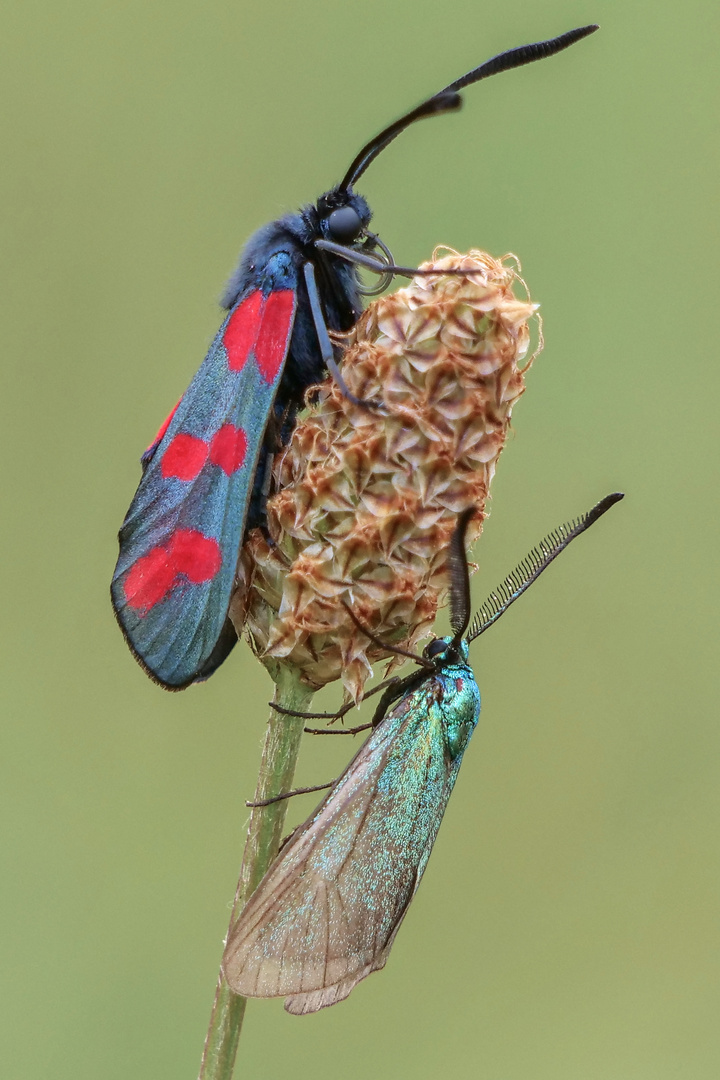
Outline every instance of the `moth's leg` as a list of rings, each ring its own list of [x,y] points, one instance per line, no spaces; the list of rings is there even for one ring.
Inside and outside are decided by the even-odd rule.
[[[262,519],[259,523],[260,530],[266,542],[271,549],[276,548],[276,543],[269,530],[267,522],[266,507],[270,492],[272,480],[272,468],[274,457],[274,451],[270,448],[265,447],[262,452],[263,456],[259,462],[255,477],[261,476],[262,480],[259,486],[260,492],[260,504],[262,508]]]
[[[352,609],[345,601],[341,601],[343,606],[356,626],[366,635],[373,644],[382,649],[395,654],[414,661],[421,666],[431,671],[436,671],[436,665],[420,654],[414,653],[394,645],[385,643],[363,624],[355,614]]]
[[[342,376],[334,356],[334,349],[328,332],[323,313],[315,275],[314,265],[308,261],[304,266],[304,275],[315,328],[322,358],[328,370],[346,398],[354,405],[375,410],[381,408],[377,404],[357,398],[348,388]]]
[[[370,725],[374,728],[383,720],[388,710],[391,706],[402,694],[402,690],[395,687],[388,687],[383,694],[376,708]]]
[[[341,719],[355,707],[353,702],[348,702],[332,713],[326,712],[307,712],[292,710],[271,701],[267,704],[279,714],[304,719],[315,719],[328,720],[332,722]],[[371,689],[365,696],[363,701],[391,687],[395,687],[401,684],[399,693],[404,691],[406,680],[398,676],[392,676]],[[349,733],[354,729],[347,729]],[[362,727],[355,730],[362,730]],[[334,733],[329,731],[326,733]]]
[[[295,789],[268,799],[259,801],[246,801],[245,806],[251,808],[264,807],[295,796],[309,793],[330,788],[336,781],[332,780],[324,784],[303,788]]]
[[[375,273],[397,275],[411,278],[417,276],[443,276],[447,274],[462,276],[473,276],[480,272],[476,269],[472,270],[459,268],[427,269],[408,267],[385,261],[376,256],[326,240],[320,239],[315,241],[315,247],[343,259],[352,264],[363,267]]]
[[[304,733],[315,735],[354,735],[372,728],[372,723],[367,723],[350,728],[304,728]]]
[[[384,718],[391,705],[406,693],[415,689],[430,677],[423,671],[416,671],[403,678],[397,677],[382,684],[376,689],[384,691],[373,715],[371,725],[374,729]]]
[[[261,455],[255,474],[263,479],[260,484],[260,497],[261,505],[264,509],[271,494],[274,456],[282,450],[285,444],[283,437],[283,431],[291,411],[292,403],[288,402],[283,411],[279,414],[272,410],[266,426]],[[259,525],[261,531],[269,547],[275,548],[276,544],[267,527],[266,517]]]
[[[274,406],[269,416],[265,430],[264,439],[264,444],[269,454],[272,455],[276,454],[282,450],[286,444],[286,440],[282,436],[293,405],[291,401],[288,401],[282,411],[278,412]]]
[[[337,711],[332,713],[326,712],[317,712],[317,713],[292,710],[272,702],[268,702],[270,707],[282,715],[305,719],[326,719],[331,721],[340,719],[354,707],[354,702],[349,702],[344,705]]]
[[[388,708],[408,690],[427,677],[421,671],[405,677],[395,676],[381,682],[367,693],[364,700],[379,693],[383,694],[371,722],[348,729],[326,729],[304,728],[304,732],[310,734],[354,734],[376,727],[384,717]],[[288,709],[273,702],[269,702],[270,707],[282,715],[305,719],[321,719],[333,722],[343,718],[354,706],[353,702],[346,703],[336,713],[308,713]]]

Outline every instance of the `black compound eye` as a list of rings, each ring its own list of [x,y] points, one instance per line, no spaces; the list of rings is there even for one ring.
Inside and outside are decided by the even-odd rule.
[[[428,644],[424,651],[427,658],[431,659],[443,653],[447,650],[447,643],[441,638],[437,638]]]
[[[328,218],[328,229],[334,240],[340,243],[349,243],[355,240],[362,230],[363,226],[360,217],[352,207],[346,206],[333,211]]]

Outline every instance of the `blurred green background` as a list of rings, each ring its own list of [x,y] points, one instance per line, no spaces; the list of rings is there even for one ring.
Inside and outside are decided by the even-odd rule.
[[[1,1072],[7,1080],[196,1077],[272,685],[244,644],[208,684],[171,696],[151,684],[131,659],[113,619],[107,595],[120,523],[139,477],[138,456],[195,371],[220,320],[216,300],[246,236],[258,225],[315,197],[339,177],[363,141],[409,106],[497,51],[598,20],[603,31],[563,55],[467,90],[463,113],[415,128],[378,160],[362,183],[378,230],[402,262],[424,259],[437,243],[517,252],[545,319],[547,349],[533,368],[498,475],[473,589],[478,602],[547,530],[619,487],[627,500],[570,551],[474,652],[485,707],[429,868],[386,971],[362,983],[346,1004],[306,1019],[287,1017],[279,1002],[253,1003],[248,1010],[238,1076],[467,1077],[495,1080],[715,1080],[720,1073],[717,654],[718,459],[716,321],[718,10],[706,2],[566,0],[436,4],[391,0],[242,3],[30,0],[3,14],[0,53],[2,153],[3,541]],[[352,750],[340,740],[316,740],[304,746],[297,781],[311,785],[336,774]],[[311,796],[291,811],[297,821],[314,806]],[[316,701],[329,707],[340,698],[333,687]]]

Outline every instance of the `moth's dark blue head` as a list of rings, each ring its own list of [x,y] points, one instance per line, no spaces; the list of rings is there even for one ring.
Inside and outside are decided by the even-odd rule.
[[[334,189],[320,196],[316,205],[319,223],[319,230],[322,238],[346,246],[352,245],[361,235],[369,223],[372,215],[366,200],[361,196],[349,190]]]
[[[469,650],[468,643],[464,640],[460,641],[450,653],[449,648],[455,639],[451,636],[434,638],[425,648],[423,654],[426,658],[439,663],[467,663],[469,658]]]

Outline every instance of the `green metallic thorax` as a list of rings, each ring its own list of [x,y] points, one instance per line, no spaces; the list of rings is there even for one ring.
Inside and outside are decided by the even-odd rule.
[[[468,743],[478,721],[481,705],[480,692],[472,670],[467,662],[468,658],[468,644],[463,640],[457,647],[463,662],[445,665],[433,681],[436,688],[440,690],[436,700],[429,705],[428,711],[433,717],[437,714],[443,733],[448,752],[452,760],[460,758]],[[433,691],[424,686],[425,693],[429,696]],[[443,639],[449,644],[452,638]]]

